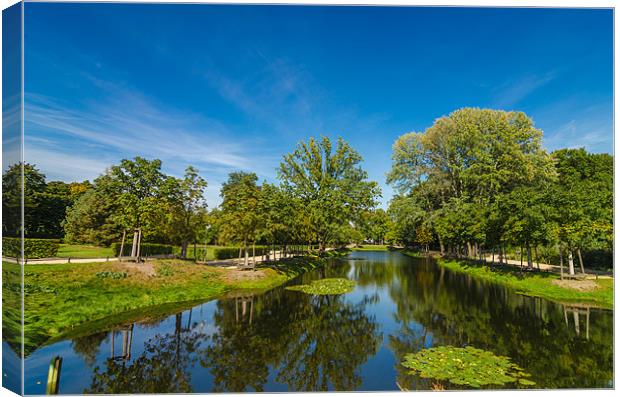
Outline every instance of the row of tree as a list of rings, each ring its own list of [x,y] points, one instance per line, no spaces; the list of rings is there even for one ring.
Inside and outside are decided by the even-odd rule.
[[[542,147],[542,133],[524,113],[471,108],[463,108],[437,120],[425,132],[414,132],[401,136],[393,145],[393,164],[387,179],[399,192],[392,200],[388,211],[393,222],[393,238],[405,244],[438,245],[441,252],[460,256],[479,257],[486,251],[497,252],[500,261],[506,257],[506,248],[517,247],[526,254],[528,266],[533,267],[532,250],[554,248],[562,260],[567,257],[570,273],[574,274],[574,252],[580,259],[583,250],[601,250],[611,253],[613,240],[613,158],[607,154],[591,154],[582,149],[562,149],[549,154]]]
[[[374,208],[380,192],[376,183],[367,181],[367,173],[360,167],[361,157],[348,143],[341,139],[334,143],[327,137],[301,142],[294,151],[284,157],[278,169],[279,185],[264,182],[259,184],[257,174],[239,171],[231,173],[221,189],[222,204],[209,212],[203,194],[207,184],[194,167],[188,167],[182,179],[162,173],[161,160],[149,160],[139,157],[112,166],[92,182],[66,184],[62,182],[45,182],[45,177],[32,165],[14,165],[3,176],[3,206],[8,217],[2,218],[5,235],[19,235],[21,224],[19,212],[22,171],[25,179],[25,213],[24,232],[26,237],[46,237],[63,238],[65,242],[106,246],[116,241],[132,243],[132,256],[139,256],[140,242],[145,241],[181,245],[181,256],[186,257],[188,245],[200,241],[238,244],[248,257],[248,248],[258,243],[285,245],[318,245],[321,252],[330,244],[348,243],[352,239],[363,240],[367,233],[386,234],[371,221],[376,218]],[[362,234],[361,224],[367,225]],[[379,215],[388,218],[384,211]]]

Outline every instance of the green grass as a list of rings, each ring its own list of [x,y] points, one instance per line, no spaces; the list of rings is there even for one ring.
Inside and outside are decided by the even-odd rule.
[[[388,245],[360,245],[353,248],[351,249],[354,251],[387,251],[388,249]]]
[[[242,280],[231,277],[231,272],[226,269],[194,264],[188,261],[170,260],[159,260],[154,262],[154,274],[150,275],[115,262],[78,264],[28,265],[25,269],[25,348],[26,354],[51,340],[56,340],[85,327],[89,328],[91,322],[104,321],[107,317],[122,315],[139,316],[141,311],[148,311],[163,305],[183,306],[190,302],[205,301],[229,292],[239,290],[262,290],[272,288],[304,272],[320,265],[322,260],[298,258],[259,268],[261,277]],[[8,343],[19,344],[19,320],[19,311],[16,299],[19,295],[19,279],[11,275],[19,271],[19,266],[3,261],[3,299],[5,303],[3,331],[11,337]]]
[[[58,252],[56,256],[60,258],[98,258],[113,257],[114,253],[111,248],[94,246],[65,244],[60,244]]]
[[[552,281],[559,279],[559,275],[542,272],[521,272],[519,268],[512,266],[491,266],[465,261],[437,259],[438,265],[453,271],[467,274],[479,279],[504,285],[524,295],[539,297],[562,303],[578,303],[587,304],[604,308],[613,308],[613,279],[607,278],[593,280],[599,287],[592,291],[581,291],[571,288],[566,288],[553,284]]]

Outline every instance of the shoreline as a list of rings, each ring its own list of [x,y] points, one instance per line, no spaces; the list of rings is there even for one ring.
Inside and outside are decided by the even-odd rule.
[[[517,293],[528,296],[541,298],[562,304],[583,305],[604,309],[613,310],[613,278],[600,278],[594,281],[597,287],[591,291],[580,291],[573,288],[568,288],[557,285],[553,281],[561,279],[554,273],[520,273],[518,268],[512,268],[502,267],[498,265],[492,268],[488,266],[464,260],[436,258],[437,265],[458,273],[466,274],[478,279],[503,285]],[[405,255],[416,258],[421,258],[422,256],[413,252],[401,251]]]
[[[151,274],[118,262],[52,265],[33,265],[26,268],[25,283],[25,328],[24,352],[26,356],[40,347],[71,336],[152,316],[161,316],[198,305],[236,292],[249,291],[263,292],[274,288],[306,272],[326,264],[323,259],[310,257],[289,258],[259,266],[255,270],[234,270],[195,264],[176,260],[160,260],[151,262],[157,273]],[[3,310],[5,340],[14,346],[19,342],[21,330],[12,329],[12,322],[7,322],[7,317],[17,310]],[[2,265],[4,278],[12,272],[11,268],[18,266],[4,261]],[[10,298],[7,288],[3,288],[3,299],[6,303]]]

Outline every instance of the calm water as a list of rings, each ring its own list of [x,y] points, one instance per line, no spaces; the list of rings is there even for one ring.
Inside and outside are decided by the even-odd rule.
[[[290,283],[305,283],[312,279],[328,277],[346,277],[358,282],[355,292],[340,296],[312,296],[279,288],[262,294],[232,297],[208,302],[183,312],[121,326],[87,336],[60,342],[37,349],[26,359],[26,394],[44,394],[49,361],[57,354],[63,358],[60,393],[201,392],[235,391],[398,390],[399,386],[409,389],[429,389],[429,382],[408,374],[400,364],[404,354],[437,345],[471,345],[510,357],[532,375],[538,388],[613,387],[613,323],[611,311],[567,307],[540,299],[520,296],[498,286],[486,284],[439,268],[428,260],[411,258],[393,252],[355,252],[346,260],[335,260],[328,267],[306,274]]]

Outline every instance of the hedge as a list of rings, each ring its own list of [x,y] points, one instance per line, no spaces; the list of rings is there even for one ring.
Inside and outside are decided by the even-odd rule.
[[[60,240],[54,239],[36,239],[26,238],[24,241],[24,257],[27,259],[50,258],[55,257],[59,248]],[[2,237],[3,249],[3,256],[12,257],[21,257],[21,238],[6,237]]]
[[[239,247],[222,247],[220,248],[214,248],[214,255],[215,259],[219,259],[221,260],[226,259],[239,258]],[[263,255],[269,252],[271,248],[267,246],[255,246],[254,252],[256,256]],[[251,245],[248,248],[248,253],[251,257],[253,251]]]
[[[140,249],[140,256],[149,256],[162,255],[173,254],[174,246],[170,245],[163,244],[147,243],[142,243]],[[123,250],[123,256],[130,256],[132,248],[132,240],[125,243]],[[121,243],[115,242],[111,246],[115,256],[118,256],[120,251]]]

